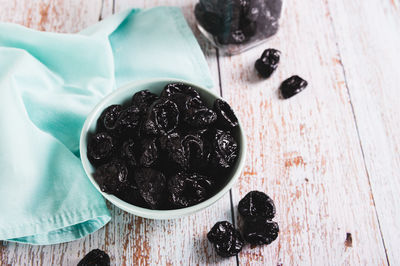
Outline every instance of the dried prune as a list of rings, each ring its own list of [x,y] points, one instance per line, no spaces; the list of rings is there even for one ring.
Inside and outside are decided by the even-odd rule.
[[[122,106],[120,105],[111,105],[105,109],[101,114],[97,121],[97,131],[100,131],[105,130],[110,131],[114,130],[116,122],[122,110]]]
[[[253,217],[245,219],[243,230],[243,235],[245,240],[249,243],[253,245],[258,245],[269,244],[273,242],[278,236],[279,231],[279,227],[276,222],[272,221],[265,217],[257,216],[258,217]]]
[[[275,70],[278,66],[280,59],[280,51],[279,51],[275,49],[266,49],[262,54],[260,58],[256,61],[255,66],[255,67],[258,72],[262,77],[266,78],[270,77]]]
[[[115,124],[115,130],[117,135],[122,136],[132,134],[139,124],[140,122],[140,112],[138,107],[134,106],[128,106],[127,108],[122,110]]]
[[[249,217],[262,216],[270,219],[274,218],[276,212],[275,205],[272,199],[267,195],[263,192],[257,191],[249,191],[244,198],[239,201],[238,208],[240,214],[244,217]]]
[[[116,147],[115,142],[112,136],[105,132],[101,132],[94,135],[89,139],[87,149],[87,155],[90,162],[94,165],[99,165],[104,163],[111,159]]]
[[[129,175],[128,178],[128,185],[121,191],[117,194],[118,197],[127,202],[134,205],[141,207],[147,207],[147,205],[140,193],[138,186],[135,181],[133,177],[133,175]]]
[[[203,157],[203,142],[201,138],[198,134],[186,134],[188,135],[184,136],[181,142],[184,150],[184,153],[189,163],[191,168],[194,169],[196,168],[196,164],[199,164]]]
[[[94,178],[99,185],[101,190],[104,192],[112,194],[116,194],[125,188],[128,184],[128,170],[124,162],[118,160],[114,160],[101,166],[97,168],[94,174],[93,173]]]
[[[182,83],[171,83],[166,85],[161,93],[161,97],[167,98],[171,98],[174,94],[183,94],[191,97],[200,99],[200,96],[198,92],[190,86]]]
[[[282,82],[281,86],[280,87],[280,91],[283,98],[286,99],[291,97],[297,94],[306,88],[308,84],[308,82],[300,77],[296,75],[294,75]]]
[[[213,131],[211,146],[212,144],[212,150],[210,155],[211,163],[216,167],[228,169],[232,166],[236,160],[238,153],[239,148],[237,143],[233,136],[229,132],[220,130],[216,129],[218,130]]]
[[[135,157],[137,148],[135,143],[133,139],[129,139],[123,143],[121,147],[121,158],[125,160],[126,164],[130,167],[133,168],[137,166],[137,162]]]
[[[205,106],[202,106],[198,108],[189,108],[186,113],[184,117],[184,121],[189,125],[193,127],[199,128],[203,128],[208,126],[212,124],[217,120],[217,116],[215,112],[211,109]]]
[[[221,126],[221,127],[230,129],[235,127],[238,126],[238,120],[232,109],[228,103],[220,99],[216,99],[214,103],[213,108],[215,112],[217,115],[217,125]]]
[[[179,133],[175,132],[172,133],[164,136],[160,138],[160,144],[161,148],[165,151],[170,161],[174,163],[179,167],[177,168],[186,169],[188,165],[187,155],[186,157],[185,151],[183,147]]]
[[[213,243],[216,250],[217,254],[223,257],[228,257],[237,255],[241,251],[244,244],[241,236],[239,230],[235,229],[233,225],[227,221],[223,221],[221,222],[217,222],[208,233],[207,236],[208,240]]]
[[[76,265],[79,266],[110,266],[110,258],[107,253],[99,249],[95,249],[86,254],[82,260]]]
[[[159,98],[158,96],[154,94],[147,90],[141,90],[133,95],[132,100],[132,105],[133,105],[139,108],[140,112],[142,112],[142,114],[146,113],[147,110],[151,104]]]
[[[157,143],[156,138],[146,138],[142,140],[141,145],[141,151],[139,159],[140,165],[144,166],[145,167],[149,167],[154,166],[159,158],[159,151]]]
[[[166,201],[166,179],[163,173],[151,168],[140,168],[135,171],[134,175],[134,179],[138,187],[140,193],[145,202],[149,205],[149,207],[153,209],[157,209],[162,208]]]
[[[180,172],[170,178],[168,182],[169,199],[172,204],[176,207],[180,208],[187,207],[191,206],[203,201],[208,198],[211,194],[212,188],[213,183],[212,178],[208,177],[195,173],[190,174],[188,173]]]
[[[161,99],[156,101],[150,106],[144,126],[145,129],[148,134],[159,135],[164,135],[170,133],[175,130],[178,125],[179,119],[179,111],[177,105],[173,102],[167,99]]]

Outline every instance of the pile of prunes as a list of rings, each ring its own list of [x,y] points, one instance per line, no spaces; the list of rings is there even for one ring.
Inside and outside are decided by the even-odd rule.
[[[264,39],[273,35],[277,32],[279,26],[279,22],[282,6],[282,0],[201,0],[196,4],[194,12],[198,23],[208,32],[214,36],[216,42],[223,45],[228,44],[241,44],[257,40]]]
[[[215,100],[212,106],[208,106],[194,87],[180,83],[172,83],[165,86],[159,96],[145,89],[135,93],[128,104],[120,105],[111,105],[103,111],[97,121],[96,131],[88,137],[87,155],[90,162],[95,167],[94,178],[103,192],[112,194],[125,201],[134,205],[146,208],[163,210],[183,208],[195,205],[211,197],[222,187],[226,184],[230,171],[237,159],[240,148],[236,138],[235,129],[238,125],[238,120],[228,103],[220,99]]]
[[[207,237],[213,244],[217,254],[223,257],[228,257],[238,255],[241,251],[245,244],[245,241],[253,247],[260,245],[268,245],[277,239],[279,232],[279,224],[271,220],[275,217],[276,211],[275,204],[271,198],[263,192],[259,191],[250,191],[244,198],[239,201],[238,210],[244,222],[240,232],[234,225],[227,221],[217,222],[208,233]]]

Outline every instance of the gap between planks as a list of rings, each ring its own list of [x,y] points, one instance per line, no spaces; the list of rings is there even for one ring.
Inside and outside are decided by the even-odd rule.
[[[219,92],[221,97],[223,97],[223,91],[221,74],[221,70],[219,56],[219,49],[217,48],[215,48],[216,54],[217,64],[218,74],[218,78]],[[233,226],[236,227],[235,215],[233,201],[233,196],[232,189],[230,189],[229,192],[230,200],[230,204],[231,218]],[[241,265],[240,264],[238,255],[236,255],[236,260],[237,266]]]

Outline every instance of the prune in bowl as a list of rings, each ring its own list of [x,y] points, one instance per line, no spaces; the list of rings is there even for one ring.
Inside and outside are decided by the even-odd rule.
[[[91,182],[104,197],[116,206],[135,215],[152,219],[171,219],[193,214],[215,203],[230,189],[238,178],[244,166],[246,151],[246,140],[240,121],[236,119],[233,111],[225,101],[210,90],[183,80],[171,79],[151,79],[143,81],[130,83],[107,96],[96,106],[88,116],[82,129],[80,141],[80,156],[85,171]],[[99,135],[99,130],[105,134]],[[159,191],[165,192],[162,196]]]

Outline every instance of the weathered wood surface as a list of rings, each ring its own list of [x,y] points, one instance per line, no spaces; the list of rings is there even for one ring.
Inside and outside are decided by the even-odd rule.
[[[150,7],[160,5],[180,5],[207,58],[216,86],[220,83],[223,96],[234,106],[245,125],[248,139],[248,157],[245,170],[233,191],[233,200],[236,222],[241,223],[236,207],[239,199],[252,189],[263,190],[274,199],[277,206],[277,217],[281,230],[278,240],[269,246],[251,249],[247,246],[238,258],[241,264],[263,265],[292,264],[312,265],[365,264],[375,265],[400,264],[399,254],[400,200],[395,196],[400,186],[400,160],[399,153],[400,137],[398,104],[400,77],[397,64],[400,58],[396,48],[400,47],[400,7],[398,2],[391,0],[343,1],[303,1],[287,0],[284,20],[278,35],[262,46],[233,57],[221,57],[200,35],[195,27],[192,11],[196,0],[128,0],[54,1],[0,0],[0,21],[15,22],[35,29],[59,32],[76,32],[100,19],[130,7]],[[32,246],[4,243],[0,248],[0,264],[75,265],[84,254],[94,248],[100,248],[109,253],[115,265],[151,264],[236,264],[236,258],[222,260],[217,257],[205,237],[206,232],[218,220],[231,220],[230,198],[227,194],[221,201],[204,211],[189,217],[171,221],[152,221],[135,217],[111,206],[113,219],[106,227],[81,240],[53,246]],[[262,80],[254,73],[253,62],[267,46],[282,50],[281,65],[269,80]],[[277,89],[281,81],[293,74],[298,74],[309,81],[309,87],[299,95],[289,100],[278,99]],[[347,233],[351,233],[352,243],[348,240]]]

